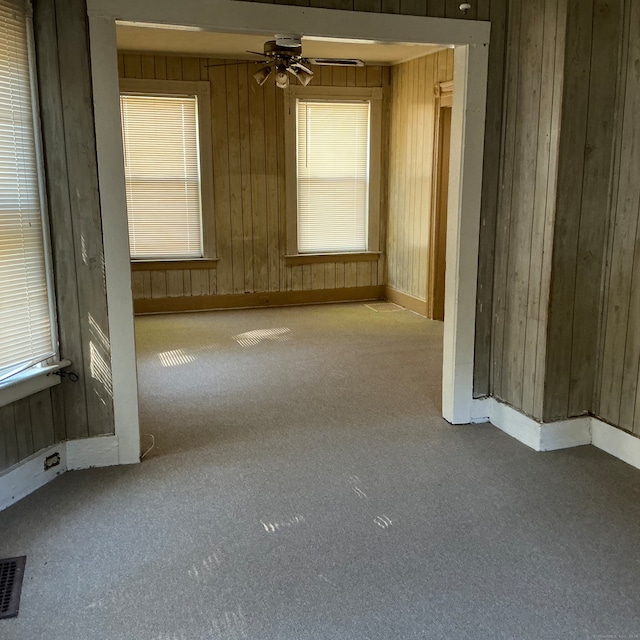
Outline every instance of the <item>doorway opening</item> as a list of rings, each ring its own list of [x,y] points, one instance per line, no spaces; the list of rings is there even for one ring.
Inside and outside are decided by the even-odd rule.
[[[105,261],[112,349],[115,418],[121,462],[135,462],[139,457],[138,409],[133,328],[133,307],[130,296],[131,277],[127,247],[126,201],[122,171],[122,143],[112,135],[120,127],[115,20],[172,25],[194,31],[211,30],[246,31],[268,35],[281,32],[283,23],[292,31],[312,36],[384,42],[430,42],[455,43],[454,103],[452,113],[451,166],[447,245],[447,276],[443,354],[442,414],[452,423],[467,423],[471,417],[477,250],[481,188],[487,60],[488,24],[382,15],[364,21],[355,13],[263,5],[253,5],[217,0],[202,6],[196,3],[181,8],[165,2],[161,8],[136,0],[89,0],[93,87],[101,203],[105,244]]]

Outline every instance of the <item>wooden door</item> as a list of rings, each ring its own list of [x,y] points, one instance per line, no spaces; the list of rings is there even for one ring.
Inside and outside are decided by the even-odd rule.
[[[447,215],[449,172],[451,117],[452,110],[449,102],[442,101],[438,109],[436,129],[436,152],[434,160],[434,179],[433,184],[434,194],[431,220],[429,274],[429,291],[427,292],[429,304],[429,317],[436,320],[444,320]]]

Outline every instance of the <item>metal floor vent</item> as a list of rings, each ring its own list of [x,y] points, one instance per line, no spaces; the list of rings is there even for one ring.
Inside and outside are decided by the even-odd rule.
[[[365,306],[373,311],[378,312],[386,312],[403,311],[404,308],[394,303],[390,302],[382,302],[378,303],[365,304]]]
[[[0,619],[16,617],[18,614],[21,591],[26,560],[26,556],[4,559],[0,559]]]

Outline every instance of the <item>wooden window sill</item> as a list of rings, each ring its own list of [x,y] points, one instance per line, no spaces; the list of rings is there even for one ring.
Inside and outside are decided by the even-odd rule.
[[[375,251],[369,252],[339,253],[303,254],[289,255],[285,256],[286,264],[292,266],[308,264],[329,263],[369,262],[380,260],[381,252]]]
[[[131,261],[131,267],[132,271],[176,270],[205,269],[215,269],[217,266],[218,259],[204,258],[206,259],[174,260]]]

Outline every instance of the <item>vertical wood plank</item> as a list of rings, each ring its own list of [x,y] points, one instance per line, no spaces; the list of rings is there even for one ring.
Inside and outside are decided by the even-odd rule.
[[[231,234],[231,241],[233,273],[233,293],[243,293],[245,289],[245,266],[243,221],[242,174],[240,151],[240,113],[238,67],[234,65],[224,67],[226,75],[226,92],[228,132],[227,144],[228,152]]]
[[[267,194],[267,167],[265,131],[265,89],[252,82],[248,86],[249,98],[250,159],[251,189],[252,231],[254,270],[254,291],[269,291],[269,260]],[[251,81],[251,73],[249,68],[249,81]]]
[[[29,400],[30,399],[26,398],[13,403],[16,439],[18,453],[18,457],[21,461],[34,453],[34,446],[31,428],[31,420]]]
[[[239,133],[241,204],[242,217],[244,256],[244,279],[243,292],[255,292],[254,281],[254,255],[252,199],[250,126],[249,111],[249,80],[246,65],[237,65],[239,108],[239,116],[240,128]]]
[[[31,423],[31,428],[34,453],[43,449],[53,444],[55,440],[51,395],[51,391],[47,389],[29,397],[29,408]]]
[[[16,431],[16,427],[13,404],[0,407],[0,471],[4,471],[20,460]]]
[[[168,80],[183,80],[182,71],[182,58],[177,56],[166,56],[166,71]]]
[[[126,54],[123,56],[124,60],[124,72],[126,78],[138,79],[142,78],[142,66],[141,55],[137,54]]]
[[[155,57],[152,55],[141,55],[141,71],[143,79],[155,79],[156,75],[155,68]]]
[[[166,280],[165,271],[150,271],[151,289],[151,298],[163,298],[167,297],[167,285]]]

